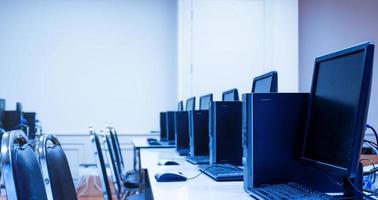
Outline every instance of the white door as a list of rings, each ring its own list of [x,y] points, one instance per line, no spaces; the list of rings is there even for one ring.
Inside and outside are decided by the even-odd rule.
[[[252,78],[265,72],[265,39],[265,15],[264,0],[192,0],[192,29],[191,48],[192,76],[191,81],[192,89],[191,93],[196,96],[202,95],[211,92],[215,94],[215,100],[220,99],[222,91],[233,88],[239,88],[239,94],[251,91]]]

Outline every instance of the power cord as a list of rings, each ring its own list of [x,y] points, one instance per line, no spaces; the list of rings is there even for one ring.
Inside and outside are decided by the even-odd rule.
[[[370,126],[372,125],[366,124],[366,128],[372,130],[372,132],[373,132],[375,136],[376,142],[375,144],[378,144],[378,135],[377,131],[373,128],[375,127]]]
[[[359,193],[362,197],[366,197],[365,198],[374,200],[375,199],[370,196],[376,196],[378,193],[374,193],[374,195],[372,194],[368,195],[366,194],[355,186],[349,177],[348,179],[347,179],[349,183],[353,188],[353,189]]]
[[[365,143],[372,148],[375,154],[378,155],[378,145],[373,142],[368,140],[364,140],[364,144]]]

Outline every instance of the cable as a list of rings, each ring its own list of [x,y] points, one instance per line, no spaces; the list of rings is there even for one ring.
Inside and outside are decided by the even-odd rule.
[[[370,170],[369,171],[369,172],[373,170],[373,171],[377,169],[376,168],[375,165],[371,159],[360,159],[360,161],[367,160],[365,161],[369,161],[373,168]],[[363,174],[364,176],[374,174],[373,178],[372,183],[374,183],[376,178],[375,177],[375,172],[367,174],[365,174],[367,175]]]
[[[375,145],[373,142],[366,140],[364,140],[364,143],[371,147],[373,150],[376,156],[377,154],[378,156],[378,147],[376,146]]]
[[[378,192],[373,190],[367,189],[363,189],[363,191],[368,192],[372,194],[375,194],[370,196],[378,196]]]
[[[374,200],[374,198],[370,197],[373,195],[367,195],[362,191],[357,188],[352,182],[350,178],[347,179],[349,183],[353,188],[353,189],[359,193],[361,195],[363,196],[361,197],[367,197],[365,198],[370,199]]]
[[[365,139],[364,142],[370,144],[370,145],[376,147],[374,148],[378,148],[378,144],[375,143],[371,141]]]
[[[366,124],[366,128],[372,130],[375,136],[376,142],[377,145],[378,143],[378,136],[377,132],[373,127],[368,124]]]

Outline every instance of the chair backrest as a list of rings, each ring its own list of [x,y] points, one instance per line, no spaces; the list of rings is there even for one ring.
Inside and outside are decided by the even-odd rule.
[[[126,175],[124,162],[123,159],[122,153],[117,133],[114,127],[115,126],[107,126],[108,131],[109,129],[109,134],[111,141],[113,147],[115,151],[115,157],[118,169],[120,174],[122,175]]]
[[[91,144],[92,142],[92,147],[94,152],[96,163],[99,170],[100,179],[102,187],[104,200],[111,200],[112,198],[112,193],[110,187],[110,185],[108,179],[108,175],[106,169],[104,158],[102,151],[101,144],[99,138],[97,134],[91,126],[89,129]]]
[[[57,138],[52,135],[42,135],[39,140],[38,147],[38,152],[39,160],[41,167],[45,185],[48,197],[55,200],[76,200],[77,196],[68,162],[65,154]]]
[[[27,138],[24,132],[20,130],[13,130],[15,131],[6,132],[3,136],[1,144],[2,168],[4,175],[4,181],[7,195],[7,199],[17,200],[30,199],[47,200],[46,190],[44,185],[44,181],[42,176],[41,171],[37,158],[33,149],[29,143]]]
[[[101,131],[103,144],[105,148],[106,157],[109,164],[114,185],[118,196],[121,195],[122,189],[122,183],[118,168],[116,161],[115,154],[116,153],[112,145],[110,137],[108,131]]]

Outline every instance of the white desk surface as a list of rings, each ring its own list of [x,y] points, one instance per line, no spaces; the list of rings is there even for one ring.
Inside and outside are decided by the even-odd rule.
[[[148,143],[146,138],[138,138],[136,139],[132,139],[132,142],[136,148],[173,148],[177,147],[174,145],[167,145],[169,144],[163,145],[165,144],[161,145],[151,145]]]
[[[202,200],[223,200],[221,199],[230,200],[234,199],[237,200],[251,200],[253,198],[243,191],[243,181],[231,182],[217,182],[206,175],[202,174],[194,179],[183,182],[157,182],[154,176],[158,171],[171,170],[181,172],[188,178],[196,176],[200,173],[197,166],[191,164],[185,160],[185,157],[179,156],[175,151],[175,149],[141,149],[141,162],[142,168],[148,169],[149,178],[154,199],[159,200]],[[169,159],[180,163],[180,165],[172,166],[160,166],[157,164],[160,159]]]

